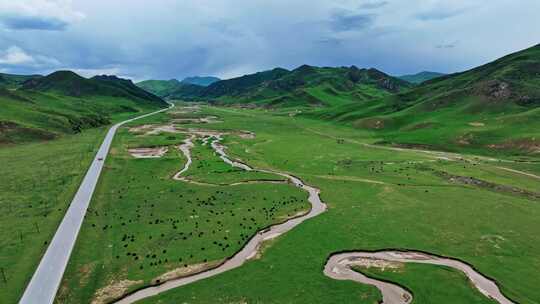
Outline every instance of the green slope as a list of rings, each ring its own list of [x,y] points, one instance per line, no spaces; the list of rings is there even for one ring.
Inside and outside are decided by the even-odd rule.
[[[411,87],[411,84],[388,75],[375,69],[360,69],[354,66],[350,67],[317,67],[305,65],[291,71],[280,68],[216,82],[204,88],[198,88],[198,92],[193,90],[182,97],[194,100],[202,100],[220,104],[229,104],[236,103],[266,106],[280,106],[284,107],[301,106],[330,106],[368,100],[389,95]],[[182,88],[177,93],[185,93]]]
[[[211,85],[211,84],[221,80],[221,79],[216,77],[210,76],[196,76],[192,77],[187,77],[182,80],[182,83],[203,86],[207,86]]]
[[[353,104],[312,112],[311,116],[345,122],[360,128],[375,130],[383,142],[401,145],[449,150],[486,149],[495,153],[500,151],[536,153],[540,150],[540,141],[538,132],[540,125],[540,45],[538,45],[523,51],[509,55],[493,62],[465,72],[442,77],[428,81],[414,89],[405,92],[359,104]]]
[[[176,79],[164,80],[147,80],[136,83],[137,86],[162,98],[180,98],[186,96],[192,96],[194,91],[198,89],[201,90],[205,87],[221,80],[220,78],[209,76],[207,77],[196,76],[192,77],[187,77],[180,81]]]
[[[419,84],[426,81],[440,77],[445,75],[446,74],[436,72],[424,71],[423,72],[415,73],[417,74],[404,75],[397,77],[408,82],[416,84]]]
[[[0,88],[3,88],[14,89],[18,87],[24,83],[24,82],[32,79],[36,79],[42,77],[41,75],[19,75],[0,73]]]
[[[181,86],[181,82],[175,79],[169,80],[147,80],[136,83],[137,86],[145,90],[163,98],[169,96],[172,91]]]
[[[166,103],[158,97],[136,87],[129,80],[125,80],[112,76],[98,76],[91,79],[86,79],[72,72],[60,71],[41,78],[33,78],[25,81],[19,89],[0,89],[0,145],[53,139],[63,134],[77,133],[84,129],[105,125],[119,118],[145,111],[166,107]]]

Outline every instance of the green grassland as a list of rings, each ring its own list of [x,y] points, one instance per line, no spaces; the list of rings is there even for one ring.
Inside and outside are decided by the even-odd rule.
[[[12,144],[51,139],[57,138],[63,134],[73,134],[89,128],[101,126],[141,112],[145,112],[158,108],[150,105],[139,105],[131,100],[121,98],[105,97],[89,97],[83,99],[50,93],[32,92],[13,92],[8,96],[0,96],[0,101],[2,105],[2,111],[0,111],[0,119],[3,123],[0,135],[0,143],[5,144]]]
[[[2,165],[0,181],[0,210],[2,210],[0,222],[1,231],[9,231],[13,233],[2,233],[0,239],[0,267],[4,270],[7,282],[0,278],[0,299],[9,303],[18,300],[30,278],[72,199],[107,130],[105,126],[79,130],[76,134],[62,133],[62,120],[57,124],[59,132],[54,140],[43,141],[43,138],[30,138],[28,143],[23,140],[16,140],[17,144],[2,145],[0,152],[0,161]],[[42,125],[49,130],[55,130],[54,115],[42,121],[35,116],[38,111],[25,111],[8,105],[0,114],[10,118],[21,117],[19,121],[31,121],[35,126]],[[43,103],[43,108],[69,112],[73,109],[64,104],[68,99],[67,97],[57,98],[47,95],[36,93],[36,102]],[[116,122],[154,110],[155,107],[143,107],[134,112],[120,112],[108,114],[109,122]],[[110,105],[109,110],[124,104],[118,100],[101,97],[93,101]],[[81,115],[81,112],[74,111],[72,115]],[[134,105],[130,101],[124,100],[124,103]],[[26,136],[23,132],[17,136]]]
[[[319,67],[303,65],[291,71],[279,68],[215,82],[207,86],[201,86],[176,82],[174,80],[166,81],[151,80],[142,82],[138,85],[160,96],[170,99],[202,101],[209,101],[220,104],[234,104],[243,103],[251,106],[276,107],[313,107],[342,105],[384,97],[409,88],[413,85],[405,81],[388,75],[375,69],[360,69],[354,66],[348,67]]]
[[[131,134],[126,127],[119,130],[89,209],[57,298],[57,303],[83,303],[97,298],[100,290],[128,280],[133,282],[117,295],[150,284],[157,284],[164,279],[158,277],[171,270],[186,271],[195,264],[213,265],[234,254],[258,230],[308,209],[307,194],[294,186],[285,184],[247,184],[232,186],[204,186],[173,180],[172,176],[184,166],[185,160],[182,154],[175,146],[181,143],[183,135],[173,134],[175,139],[168,138],[171,134],[163,133],[157,135],[139,136]],[[160,159],[135,159],[126,151],[130,145],[143,146],[146,139],[150,145],[156,143],[169,145],[169,152]],[[200,156],[212,158],[210,166],[197,168],[196,173],[207,180],[219,180],[214,175],[227,181],[226,174],[219,171],[224,169],[212,160],[217,157],[205,149]],[[163,113],[144,119],[136,124],[161,123],[167,118]]]
[[[433,79],[444,76],[445,74],[434,72],[424,71],[416,74],[406,75],[404,75],[397,77],[408,82],[418,84]]]
[[[346,250],[377,250],[389,248],[415,249],[458,258],[474,265],[476,269],[497,281],[505,294],[517,302],[529,304],[540,303],[540,291],[535,287],[540,278],[536,270],[540,265],[540,237],[531,231],[539,231],[540,204],[538,200],[518,195],[451,181],[438,175],[438,171],[482,179],[494,183],[513,186],[533,191],[540,188],[538,179],[495,168],[501,166],[536,173],[540,170],[539,159],[529,155],[529,163],[489,161],[473,161],[476,157],[464,154],[465,161],[443,161],[435,154],[409,150],[400,151],[369,145],[379,140],[377,132],[343,125],[339,123],[289,116],[287,111],[242,110],[231,108],[205,108],[205,114],[218,116],[225,122],[206,126],[215,129],[240,129],[255,132],[256,139],[244,139],[232,136],[226,142],[231,154],[257,167],[289,172],[320,188],[322,198],[329,207],[329,211],[304,223],[271,243],[260,259],[218,276],[170,291],[153,298],[146,299],[141,303],[167,303],[188,301],[192,303],[229,303],[233,302],[268,303],[376,303],[380,295],[376,289],[352,282],[336,281],[323,275],[322,268],[328,256],[334,252]],[[422,274],[440,279],[440,287],[455,284],[458,278],[452,275],[443,275],[434,267],[426,266],[417,274],[412,272],[401,279],[381,273],[381,277],[398,281],[411,287],[412,291],[424,282]],[[438,297],[440,303],[464,303],[477,297],[469,284],[462,280],[462,285],[454,288],[451,297]],[[420,299],[425,299],[425,286],[417,291]],[[512,158],[503,153],[502,158]]]
[[[169,96],[175,89],[182,85],[181,82],[175,79],[169,80],[150,80],[142,81],[136,84],[137,86],[164,98]]]
[[[406,288],[414,291],[412,304],[423,303],[443,303],[452,301],[455,303],[493,303],[498,303],[487,298],[471,285],[465,275],[451,268],[440,266],[436,267],[428,265],[405,263],[401,268],[382,271],[376,268],[354,267],[353,269],[373,278],[388,280],[398,283]]]
[[[105,128],[96,128],[74,135],[67,135],[57,140],[0,148],[1,173],[0,178],[0,232],[0,266],[7,279],[0,278],[0,303],[14,303],[18,300],[36,268],[40,259],[67,209],[72,198],[79,185],[105,134]]]
[[[13,145],[23,143],[55,139],[65,134],[74,134],[86,129],[107,125],[124,117],[131,117],[137,114],[165,107],[166,103],[158,97],[146,92],[132,84],[131,81],[109,76],[97,76],[91,79],[87,79],[68,71],[59,71],[43,77],[28,77],[16,87],[4,86],[0,84],[0,146]],[[21,80],[12,75],[11,80]]]
[[[200,140],[195,141],[195,146],[192,150],[192,156],[193,162],[191,167],[183,175],[191,180],[213,184],[220,184],[224,185],[242,182],[263,180],[272,181],[284,181],[284,178],[274,174],[254,171],[247,171],[237,168],[225,163],[214,151],[210,145],[213,140],[212,138],[206,145]]]
[[[501,153],[519,155],[538,153],[540,145],[537,131],[540,127],[540,93],[540,82],[538,76],[540,72],[540,44],[528,49],[506,56],[495,61],[468,71],[445,76],[427,81],[412,89],[389,96],[368,100],[364,102],[339,104],[333,107],[317,109],[305,114],[312,118],[337,121],[356,128],[374,131],[384,144],[411,147],[419,147],[439,150],[497,154]]]

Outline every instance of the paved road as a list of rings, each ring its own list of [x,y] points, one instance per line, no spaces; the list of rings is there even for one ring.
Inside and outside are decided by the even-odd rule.
[[[164,109],[121,122],[111,127],[107,134],[68,209],[49,246],[30,282],[27,287],[19,303],[24,304],[42,304],[53,303],[57,291],[74,246],[87,209],[90,202],[99,177],[114,136],[119,127],[131,121],[159,113],[168,110],[175,105],[171,105],[169,109]]]

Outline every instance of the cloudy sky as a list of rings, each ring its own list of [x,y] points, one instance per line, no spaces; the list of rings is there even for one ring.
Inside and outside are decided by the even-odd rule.
[[[47,73],[60,69],[71,69],[85,76],[100,74],[116,74],[136,80],[180,78],[195,75],[214,75],[227,78],[275,67],[293,68],[302,65],[376,67],[388,73],[396,75],[427,70],[446,72],[460,71],[492,60],[503,55],[540,43],[540,0],[276,0],[4,0],[0,0],[0,71],[11,73]]]

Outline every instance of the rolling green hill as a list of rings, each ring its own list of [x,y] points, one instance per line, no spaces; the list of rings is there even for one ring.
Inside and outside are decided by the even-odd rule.
[[[416,84],[419,84],[428,80],[434,79],[446,75],[442,73],[440,73],[427,71],[423,71],[415,74],[408,75],[404,75],[397,77],[408,82]]]
[[[207,86],[211,85],[211,84],[221,80],[221,79],[216,77],[210,76],[196,76],[192,77],[187,77],[182,80],[182,83],[203,86]]]
[[[202,77],[196,76],[194,77],[188,77],[181,81],[176,79],[164,80],[147,80],[139,82],[136,85],[141,88],[158,96],[163,98],[174,99],[183,99],[195,97],[206,87],[220,80],[218,77]]]
[[[13,89],[17,88],[21,85],[26,81],[43,77],[44,76],[38,75],[19,75],[0,73],[0,88],[4,88]]]
[[[182,86],[182,83],[176,79],[171,79],[169,80],[147,80],[136,83],[137,86],[160,97],[165,98],[169,96],[171,92],[175,90],[180,86]]]
[[[131,81],[118,78],[114,76],[99,76],[89,79],[84,78],[72,72],[66,71],[59,71],[44,77],[27,79],[18,89],[12,89],[0,88],[0,145],[53,139],[63,134],[77,133],[84,129],[108,124],[117,119],[143,111],[165,107],[166,103],[158,97],[135,86]]]
[[[247,104],[271,107],[276,106],[286,107],[299,106],[330,106],[358,102],[389,95],[403,90],[413,86],[409,83],[388,75],[375,69],[360,69],[354,66],[350,67],[317,67],[304,65],[291,71],[281,68],[260,72],[226,80],[218,81],[206,87],[180,87],[169,97],[200,101],[207,101],[217,104]]]
[[[411,90],[360,104],[351,104],[312,112],[306,115],[348,123],[356,127],[376,131],[382,142],[396,145],[450,150],[487,149],[493,152],[508,151],[535,153],[540,152],[540,118],[540,44],[528,49],[509,55],[495,61],[468,71],[445,76],[428,81]]]

